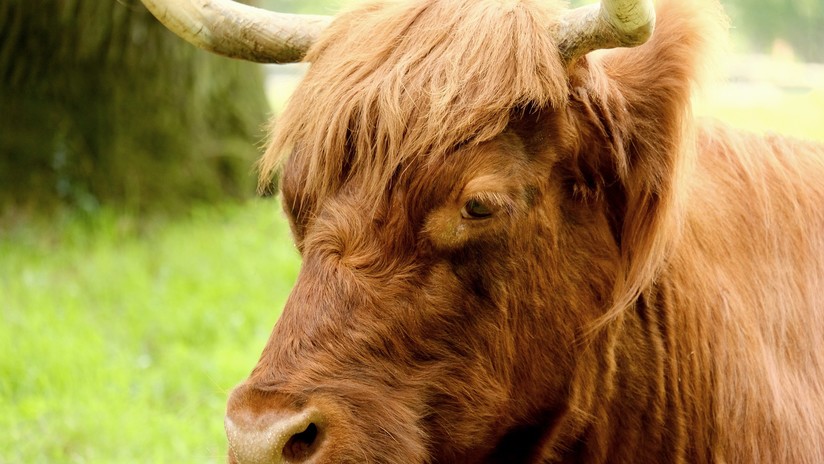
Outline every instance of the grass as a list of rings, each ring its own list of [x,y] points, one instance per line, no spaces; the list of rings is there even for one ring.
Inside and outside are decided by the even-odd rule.
[[[94,215],[69,214],[17,224],[0,231],[0,412],[0,463],[197,463],[226,462],[222,418],[227,392],[248,374],[261,351],[298,271],[299,263],[276,201],[257,200],[240,206],[220,205],[196,210],[188,217],[173,221],[158,219],[144,225],[129,215],[104,210]],[[778,128],[803,137],[824,140],[824,93],[813,91],[803,95],[766,96],[750,93],[744,99],[716,98],[699,107],[699,113],[715,115],[751,129]]]
[[[72,216],[45,223],[15,227],[0,238],[0,316],[0,431],[0,463],[225,462],[222,416],[227,392],[249,373],[263,347],[300,265],[275,202],[259,200],[243,206],[229,206],[198,210],[184,220],[141,227],[128,217],[105,212],[91,218]]]
[[[783,92],[773,87],[739,87],[732,86],[718,88],[697,105],[697,114],[714,117],[739,127],[760,133],[775,132],[806,139],[824,141],[824,86],[814,89],[792,92]]]

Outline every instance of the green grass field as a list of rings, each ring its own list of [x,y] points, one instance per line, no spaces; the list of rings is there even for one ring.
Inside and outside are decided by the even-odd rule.
[[[159,220],[145,227],[124,215],[102,213],[92,218],[68,217],[13,228],[0,237],[0,412],[0,463],[192,463],[225,462],[222,414],[228,390],[248,374],[262,349],[300,265],[276,202],[259,200],[240,206],[227,206],[195,211],[190,217],[174,222]]]
[[[802,138],[824,141],[824,82],[821,87],[802,92],[781,92],[775,89],[747,89],[743,91],[734,92],[732,87],[714,93],[697,104],[697,114],[714,117],[734,125],[758,132],[775,132]]]
[[[145,225],[129,215],[104,211],[91,217],[71,214],[6,227],[0,234],[0,445],[0,463],[197,463],[224,462],[225,449],[221,419],[228,390],[248,374],[261,351],[297,273],[299,261],[276,201],[256,200],[240,206],[222,205],[194,211],[189,217],[173,221],[156,219]],[[824,92],[802,95],[789,95],[759,107],[757,97],[740,105],[717,101],[701,106],[700,110],[757,130],[772,128],[824,141]]]

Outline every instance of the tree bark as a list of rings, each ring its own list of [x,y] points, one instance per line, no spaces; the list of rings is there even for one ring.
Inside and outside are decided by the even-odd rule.
[[[67,204],[91,210],[106,202],[136,210],[177,209],[194,201],[214,201],[221,198],[251,195],[254,191],[253,166],[268,110],[263,85],[263,71],[259,66],[219,57],[192,47],[163,28],[137,0],[8,0],[0,3],[0,206],[27,208]]]

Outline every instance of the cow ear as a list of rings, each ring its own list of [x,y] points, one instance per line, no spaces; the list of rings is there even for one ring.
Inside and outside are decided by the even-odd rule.
[[[624,181],[628,179],[628,159],[625,147],[627,136],[625,126],[619,115],[611,109],[604,97],[603,93],[595,91],[585,83],[573,83],[570,93],[570,111],[575,127],[576,138],[569,162],[572,181],[573,194],[580,200],[592,205],[602,205],[610,226],[612,234],[617,244],[621,245],[627,204],[627,194]]]
[[[678,213],[677,179],[682,168],[682,151],[687,144],[684,135],[684,119],[666,111],[658,112],[653,107],[667,102],[656,102],[607,74],[601,66],[591,64],[585,57],[570,74],[570,117],[576,127],[576,148],[570,159],[575,190],[588,204],[601,208],[608,220],[620,252],[621,260],[620,273],[617,277],[610,316],[614,316],[633,301],[652,281],[663,263],[670,246],[677,235]]]

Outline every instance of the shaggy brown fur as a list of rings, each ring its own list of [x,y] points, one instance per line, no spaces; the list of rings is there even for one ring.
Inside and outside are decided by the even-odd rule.
[[[414,0],[402,3],[375,3],[341,16],[307,57],[314,64],[277,125],[262,164],[265,182],[285,158],[281,184],[284,204],[304,260],[300,276],[254,372],[230,397],[229,417],[316,408],[324,417],[314,457],[318,462],[399,462],[820,463],[824,455],[824,147],[777,137],[763,138],[693,120],[689,102],[703,62],[724,30],[720,9],[713,1],[660,1],[657,28],[649,44],[591,55],[568,65],[561,62],[552,36],[562,8],[548,0]],[[471,202],[482,203],[492,216],[473,220],[461,209]]]

